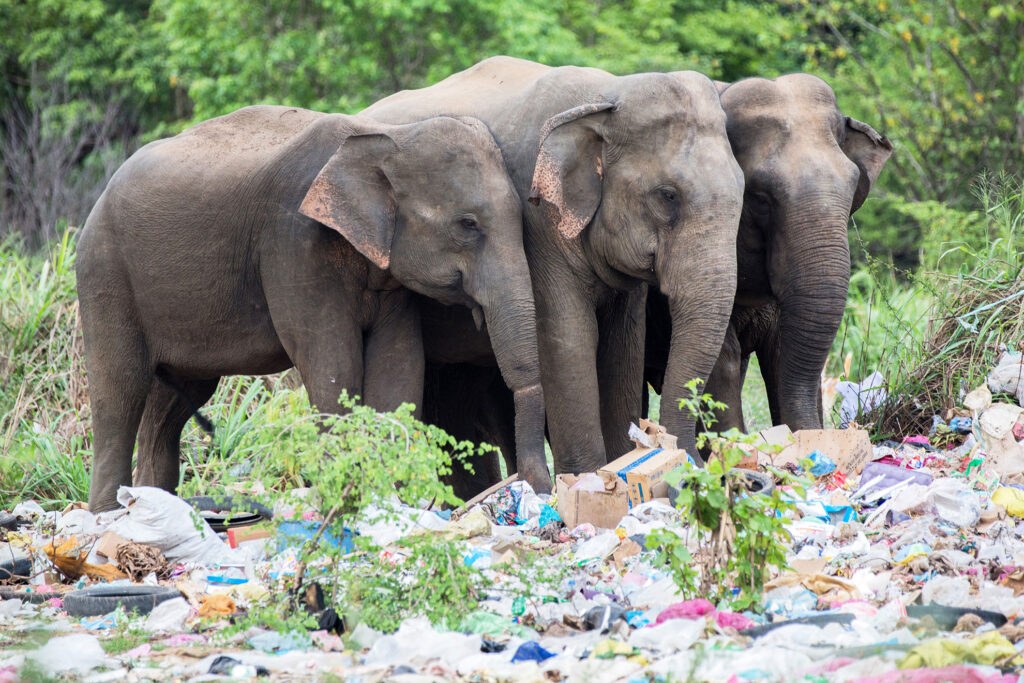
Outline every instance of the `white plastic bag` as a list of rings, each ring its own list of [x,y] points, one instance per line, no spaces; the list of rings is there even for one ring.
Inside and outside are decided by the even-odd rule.
[[[178,632],[183,629],[185,621],[191,613],[191,606],[184,598],[180,597],[165,601],[156,606],[148,616],[144,624],[145,630],[153,632]]]
[[[190,562],[205,566],[237,563],[238,558],[234,551],[217,536],[206,522],[187,502],[168,492],[154,487],[122,487],[118,490],[117,501],[128,510],[125,515],[111,523],[108,529],[126,539],[158,548],[169,561],[176,562]]]
[[[28,654],[28,658],[34,661],[50,676],[63,672],[83,674],[108,662],[108,658],[97,637],[87,633],[79,633],[70,635],[52,638],[42,647]]]

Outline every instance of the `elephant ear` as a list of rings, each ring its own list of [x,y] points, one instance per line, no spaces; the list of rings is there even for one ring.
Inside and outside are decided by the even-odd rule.
[[[299,209],[300,213],[336,230],[361,253],[382,269],[389,268],[391,247],[397,223],[397,206],[392,185],[382,166],[397,147],[392,138],[382,133],[357,133],[346,138],[320,171],[309,188]]]
[[[853,200],[851,214],[860,208],[893,150],[893,146],[888,138],[876,132],[870,125],[845,116],[846,135],[842,145],[843,152],[857,165],[860,176]]]
[[[592,115],[615,108],[613,103],[603,102],[583,105],[567,110],[548,119],[541,130],[540,143],[529,199],[530,204],[539,205],[543,200],[547,218],[564,237],[571,239],[579,235],[593,217],[600,203],[602,191],[603,153],[605,142]]]

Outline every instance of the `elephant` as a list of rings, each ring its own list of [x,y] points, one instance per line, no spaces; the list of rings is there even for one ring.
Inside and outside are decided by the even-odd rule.
[[[798,73],[772,79],[750,78],[732,84],[716,82],[728,119],[728,137],[745,177],[744,203],[737,244],[738,281],[728,333],[706,387],[711,396],[729,406],[717,414],[716,430],[745,429],[741,396],[750,354],[756,353],[765,382],[773,424],[786,424],[795,430],[823,427],[820,377],[844,312],[850,273],[847,227],[850,216],[862,205],[893,150],[891,142],[868,125],[840,113],[832,87],[813,75]],[[648,298],[645,378],[656,391],[662,391],[668,357],[672,322],[668,301],[654,294]]]
[[[314,405],[323,412],[339,413],[342,390],[381,411],[421,400],[424,366],[419,314],[412,292],[461,306],[486,323],[501,373],[517,394],[519,467],[533,479],[550,481],[544,458],[543,413],[532,289],[522,241],[520,203],[494,139],[480,120],[436,116],[408,125],[390,125],[362,117],[275,106],[255,106],[197,124],[177,136],[147,144],[120,167],[90,213],[79,239],[77,275],[94,430],[94,455],[89,502],[95,513],[115,507],[118,487],[132,483],[132,449],[138,436],[137,483],[175,490],[179,479],[180,433],[186,421],[212,394],[223,375],[275,373],[296,366]]]
[[[736,278],[735,243],[742,200],[743,176],[731,153],[718,94],[711,80],[695,72],[678,76],[656,73],[616,76],[595,68],[552,67],[512,57],[492,57],[427,88],[395,93],[360,113],[388,123],[405,123],[436,115],[469,115],[481,119],[494,134],[523,204],[524,242],[536,303],[539,354],[548,430],[556,473],[593,471],[629,448],[628,425],[640,412],[646,286],[658,287],[669,299],[677,326],[665,383],[679,389],[691,378],[709,376],[728,324]],[[454,357],[462,345],[475,354],[476,344],[449,336],[451,327],[469,328],[465,325],[436,325],[451,348],[427,360],[448,363],[467,361],[486,369],[487,360]],[[680,435],[683,447],[694,448],[693,420],[680,414],[669,426]],[[424,328],[429,317],[438,313],[436,306],[424,307]],[[444,345],[424,340],[427,348]]]

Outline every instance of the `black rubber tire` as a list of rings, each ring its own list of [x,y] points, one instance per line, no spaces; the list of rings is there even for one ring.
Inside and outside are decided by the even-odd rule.
[[[57,592],[40,593],[34,591],[30,592],[24,589],[0,587],[0,599],[4,600],[15,599],[19,599],[27,603],[40,604],[54,598],[62,598],[62,594]]]
[[[212,530],[219,533],[233,527],[251,525],[261,520],[270,520],[274,517],[272,510],[266,506],[243,496],[223,495],[225,496],[195,496],[185,499],[197,512],[231,511],[236,514],[229,521],[205,518]]]
[[[924,605],[908,605],[906,609],[908,617],[920,619],[926,616],[931,616],[938,627],[947,630],[952,630],[961,617],[968,614],[976,615],[983,620],[992,624],[998,629],[1006,623],[1007,619],[1002,613],[979,609],[947,606],[936,603],[929,603]]]
[[[26,582],[31,575],[33,565],[31,558],[26,557],[9,560],[0,560],[0,581]]]
[[[823,626],[828,624],[837,623],[845,626],[853,622],[854,615],[846,613],[824,613],[826,614],[815,615],[757,625],[740,631],[741,636],[758,637],[784,626],[796,624]]]
[[[123,606],[127,612],[136,611],[140,614],[148,614],[158,604],[183,595],[177,589],[167,586],[134,585],[98,585],[67,593],[63,600],[64,609],[72,616],[96,616],[108,614],[119,606]]]

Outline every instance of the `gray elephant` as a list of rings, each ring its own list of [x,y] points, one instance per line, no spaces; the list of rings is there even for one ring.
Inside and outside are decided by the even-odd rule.
[[[211,396],[221,375],[274,373],[295,365],[315,406],[337,413],[342,389],[383,411],[421,399],[424,365],[419,317],[410,290],[465,307],[487,323],[499,367],[519,398],[519,467],[537,482],[549,481],[543,450],[543,403],[537,354],[534,305],[522,240],[520,203],[493,137],[478,119],[439,117],[397,127],[364,118],[260,105],[201,123],[174,137],[148,144],[119,169],[89,216],[80,238],[77,273],[94,428],[94,451],[89,508],[97,512],[115,507],[117,487],[131,483],[132,450],[138,435],[138,483],[173,490],[178,484],[180,431],[191,414]]]
[[[730,142],[747,181],[737,247],[738,283],[730,327],[706,389],[729,408],[721,413],[715,429],[744,428],[741,393],[750,354],[756,352],[765,381],[773,424],[788,424],[793,430],[822,427],[820,377],[845,309],[850,271],[847,225],[850,215],[862,205],[893,149],[890,141],[867,125],[840,113],[833,90],[822,79],[806,74],[792,74],[769,80],[754,77],[731,84],[717,83],[727,116]],[[663,385],[672,325],[668,302],[653,295],[649,297],[645,377],[657,391],[670,391]],[[662,416],[674,407],[662,401]]]
[[[425,89],[397,93],[371,106],[362,114],[394,124],[441,114],[474,116],[484,121],[495,135],[514,183],[524,202],[524,240],[537,309],[538,342],[550,440],[557,472],[592,471],[628,448],[627,427],[640,411],[646,283],[657,287],[668,297],[676,327],[665,384],[675,392],[693,377],[704,378],[711,372],[728,323],[735,283],[735,242],[744,180],[728,145],[724,116],[714,84],[701,74],[642,74],[619,77],[593,68],[552,67],[508,57],[494,57]],[[461,360],[486,365],[480,358],[459,358],[448,325],[440,325],[448,346],[427,359],[448,363]],[[691,450],[695,436],[689,415],[672,416],[669,426]],[[465,342],[467,356],[478,356],[476,343]]]

